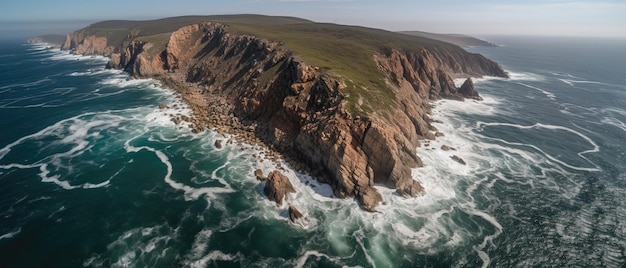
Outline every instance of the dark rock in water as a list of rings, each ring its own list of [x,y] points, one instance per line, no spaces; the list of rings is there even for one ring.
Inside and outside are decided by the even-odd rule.
[[[396,193],[404,197],[414,197],[418,196],[419,193],[423,191],[423,187],[418,182],[414,180],[409,180],[411,181],[405,181],[404,183],[397,185],[397,188]]]
[[[380,194],[376,189],[372,187],[368,187],[363,191],[358,193],[357,198],[361,206],[361,208],[369,212],[377,212],[376,208],[383,200],[382,196]]]
[[[169,108],[166,104],[162,103],[160,104],[159,105],[159,109],[165,109]]]
[[[222,141],[223,140],[219,139],[215,141],[214,145],[217,149],[221,149],[222,147]]]
[[[441,132],[437,132],[439,131],[435,132],[434,136],[435,134],[435,137],[441,137],[445,135]]]
[[[256,169],[254,172],[255,175],[257,180],[260,181],[265,181],[267,179],[263,174],[263,173],[261,169]]]
[[[284,197],[289,193],[294,193],[296,192],[288,178],[275,169],[274,171],[269,174],[264,190],[265,195],[271,200],[276,202],[277,206],[281,206],[283,202]]]
[[[467,98],[471,98],[477,100],[482,100],[482,96],[481,98],[476,90],[475,90],[473,82],[471,78],[468,78],[459,89],[459,93],[463,94],[461,95]]]
[[[466,162],[461,158],[455,155],[451,156],[451,158],[461,164],[466,165]]]
[[[291,205],[290,205],[288,209],[289,216],[290,220],[294,223],[298,223],[296,222],[303,217],[303,215],[295,206]]]
[[[448,146],[446,145],[442,145],[441,148],[443,151],[450,151],[450,150],[454,151],[457,150],[453,147]]]

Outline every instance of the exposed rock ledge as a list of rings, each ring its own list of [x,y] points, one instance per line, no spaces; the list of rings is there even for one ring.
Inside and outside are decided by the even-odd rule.
[[[217,23],[206,22],[183,27],[172,33],[164,50],[155,50],[153,44],[142,41],[131,31],[118,47],[107,44],[107,37],[90,35],[85,29],[68,35],[62,48],[78,54],[96,54],[109,56],[111,60],[106,66],[125,70],[135,77],[155,77],[177,91],[193,110],[195,117],[192,121],[197,132],[209,127],[236,134],[252,143],[261,142],[295,163],[304,163],[315,176],[333,187],[335,195],[342,198],[356,197],[363,209],[374,212],[383,198],[372,185],[381,184],[396,189],[399,194],[409,197],[417,196],[422,190],[421,185],[411,177],[411,168],[423,166],[415,151],[421,139],[435,139],[429,117],[430,101],[439,98],[479,98],[469,78],[462,88],[455,88],[451,75],[468,77],[485,75],[507,76],[498,65],[480,55],[468,53],[461,49],[439,48],[422,49],[418,52],[405,52],[393,49],[372,56],[386,76],[398,104],[387,116],[376,114],[361,116],[351,114],[346,107],[346,96],[343,91],[344,81],[300,60],[278,43],[246,35],[229,33],[226,27]]]

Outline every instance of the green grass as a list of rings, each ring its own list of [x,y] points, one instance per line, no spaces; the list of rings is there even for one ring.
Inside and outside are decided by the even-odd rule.
[[[87,28],[91,33],[107,36],[109,45],[118,46],[131,30],[139,31],[138,39],[154,44],[149,53],[154,56],[165,48],[170,33],[186,25],[207,21],[215,21],[225,24],[231,32],[252,35],[262,38],[282,42],[285,48],[291,50],[296,57],[311,65],[317,66],[331,75],[344,80],[347,86],[344,90],[349,110],[355,114],[384,113],[397,105],[393,91],[385,82],[386,76],[377,66],[373,56],[377,53],[385,53],[393,49],[404,51],[419,51],[422,47],[439,46],[454,46],[447,43],[421,37],[362,27],[319,23],[291,17],[278,17],[255,15],[223,15],[219,16],[194,16],[178,17],[149,21],[107,21],[94,24]]]
[[[142,36],[138,37],[138,40],[148,43],[152,43],[152,47],[145,51],[144,53],[146,53],[149,58],[151,58],[158,55],[163,51],[166,49],[167,43],[169,39],[170,34],[168,33],[160,33],[162,34],[158,34],[147,36]]]
[[[230,31],[257,36],[263,38],[283,42],[284,46],[293,52],[295,56],[307,63],[322,68],[334,76],[343,79],[347,86],[344,91],[350,112],[357,114],[369,114],[377,112],[385,116],[385,112],[397,105],[393,90],[385,83],[386,75],[378,68],[374,58],[374,54],[388,52],[391,48],[407,51],[419,51],[423,45],[441,45],[438,41],[428,40],[420,42],[419,38],[370,28],[316,23],[306,23],[266,26],[235,23],[228,24]]]

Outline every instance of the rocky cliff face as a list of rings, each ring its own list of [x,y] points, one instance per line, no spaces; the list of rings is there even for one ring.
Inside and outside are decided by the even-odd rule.
[[[89,35],[85,30],[81,30],[68,35],[67,36],[65,41],[60,49],[69,50],[77,54],[102,55],[108,56],[113,52],[114,48],[113,46],[107,46],[107,37],[101,36]]]
[[[132,33],[117,47],[107,46],[106,37],[90,36],[81,31],[68,35],[63,48],[82,54],[100,54],[110,56],[109,67],[123,69],[137,77],[156,77],[180,92],[194,110],[197,128],[217,128],[233,132],[244,131],[252,134],[270,148],[307,165],[316,176],[332,185],[336,195],[343,198],[355,196],[364,210],[374,211],[383,198],[372,185],[379,183],[395,189],[403,196],[417,196],[422,190],[421,184],[410,177],[411,169],[422,165],[415,151],[421,139],[435,139],[429,119],[430,101],[441,97],[460,99],[464,97],[479,98],[471,83],[460,88],[454,86],[451,76],[507,76],[498,65],[479,55],[443,48],[423,49],[419,52],[404,52],[396,50],[371,56],[387,76],[389,86],[394,92],[398,104],[387,117],[378,115],[356,116],[346,110],[345,83],[332,75],[297,59],[279,43],[245,35],[229,33],[224,25],[209,22],[185,26],[172,33],[164,50],[154,53],[153,44],[139,40]]]

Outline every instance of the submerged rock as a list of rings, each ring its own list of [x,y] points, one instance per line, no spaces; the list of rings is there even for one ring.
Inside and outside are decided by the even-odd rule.
[[[454,155],[450,157],[452,158],[452,159],[459,163],[463,165],[466,165],[466,162],[461,158],[455,155]]]
[[[454,151],[457,150],[453,147],[448,146],[446,145],[442,145],[441,148],[443,151],[450,151],[450,150]]]

